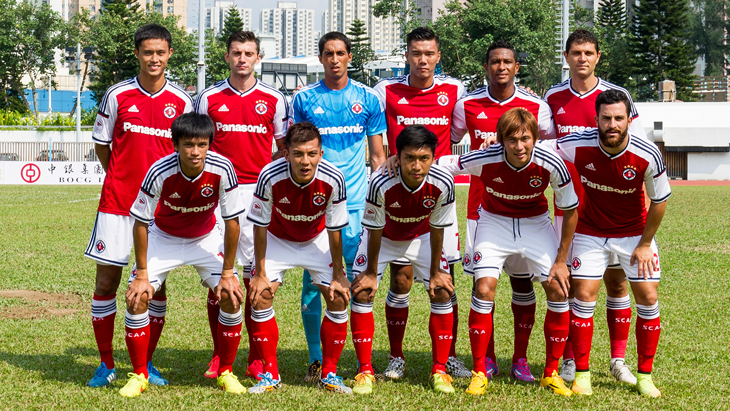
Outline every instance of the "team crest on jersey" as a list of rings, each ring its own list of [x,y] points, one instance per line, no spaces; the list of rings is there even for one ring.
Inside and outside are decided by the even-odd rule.
[[[534,176],[530,178],[529,185],[533,188],[538,188],[543,184],[542,179],[538,176]]]
[[[200,194],[204,197],[209,197],[213,195],[214,194],[214,190],[212,185],[210,184],[204,184],[201,188]]]
[[[171,119],[175,118],[175,117],[177,113],[174,104],[166,104],[165,108],[163,109],[163,113],[166,118]]]
[[[623,177],[627,180],[630,181],[637,177],[637,173],[635,167],[630,165],[627,165],[622,173]]]
[[[424,207],[429,209],[433,208],[436,204],[436,202],[434,198],[429,196],[426,196],[423,201],[422,204]]]
[[[449,98],[446,92],[439,92],[437,96],[437,103],[442,106],[445,106],[449,104]]]
[[[256,215],[261,216],[262,212],[262,204],[258,201],[254,201],[252,205],[252,208],[251,213]]]
[[[573,262],[572,260],[571,266],[573,270],[578,270],[581,266],[581,261],[578,257],[574,257]]]
[[[267,113],[268,109],[266,102],[262,100],[258,100],[256,103],[255,108],[256,113],[260,115],[263,115]]]
[[[106,250],[106,246],[103,240],[98,240],[95,245],[96,252],[98,253],[102,253]]]
[[[365,265],[367,261],[367,257],[363,254],[361,254],[356,258],[355,263],[357,266],[363,266]]]
[[[318,192],[314,194],[313,200],[313,204],[316,206],[321,206],[325,204],[326,203],[326,199],[323,193],[320,193]]]
[[[463,261],[463,265],[465,266],[469,266],[471,263],[471,259],[469,255],[465,253]]]
[[[477,251],[474,255],[473,260],[474,264],[476,264],[480,262],[482,258],[482,256],[481,252]]]
[[[360,102],[356,102],[352,105],[351,109],[354,114],[358,114],[362,113],[363,109],[363,108]]]
[[[144,209],[146,205],[146,198],[139,196],[135,204],[135,208],[139,210],[144,210]]]
[[[375,210],[371,207],[367,207],[365,211],[365,214],[369,216],[374,216],[375,214]]]

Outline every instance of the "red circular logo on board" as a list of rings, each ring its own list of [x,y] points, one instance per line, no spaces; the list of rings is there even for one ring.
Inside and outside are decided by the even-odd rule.
[[[21,177],[25,182],[29,183],[33,183],[37,182],[40,178],[41,174],[41,170],[37,165],[33,164],[27,164],[21,168]]]

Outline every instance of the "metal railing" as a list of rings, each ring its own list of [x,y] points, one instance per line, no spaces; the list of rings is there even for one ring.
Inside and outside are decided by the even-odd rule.
[[[0,142],[0,161],[97,161],[93,142],[84,142],[80,143],[72,142],[56,142],[51,144],[47,142]]]

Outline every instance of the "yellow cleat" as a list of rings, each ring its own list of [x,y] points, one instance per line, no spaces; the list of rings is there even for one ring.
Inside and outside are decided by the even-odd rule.
[[[229,371],[224,371],[221,375],[217,377],[217,384],[220,389],[228,393],[235,394],[240,394],[246,392],[246,390],[239,381],[237,377],[233,373]]]
[[[568,397],[572,396],[572,391],[566,387],[564,382],[555,369],[550,377],[543,377],[540,382],[540,386],[543,388],[547,388],[553,391],[554,393]]]
[[[655,386],[652,379],[651,374],[645,374],[639,373],[638,375],[636,387],[640,394],[647,397],[658,398],[661,396],[661,392]]]
[[[441,372],[437,372],[432,375],[429,381],[429,383],[436,392],[444,393],[449,394],[453,394],[455,391],[451,383],[453,380],[451,376],[445,373]]]
[[[480,371],[481,372],[470,371],[472,372],[472,376],[470,384],[466,391],[466,393],[474,395],[483,395],[487,388],[488,384],[488,380],[484,373]]]
[[[576,372],[575,380],[572,386],[572,392],[576,394],[589,396],[593,394],[591,383],[591,375],[589,370],[584,372]]]
[[[352,389],[354,394],[363,395],[367,395],[372,393],[373,389],[373,383],[375,382],[375,378],[372,374],[368,373],[358,373],[355,377],[355,383]]]
[[[120,395],[127,397],[137,397],[148,388],[148,379],[142,373],[138,374],[133,373],[129,373],[128,376],[130,378],[126,385],[119,391]]]

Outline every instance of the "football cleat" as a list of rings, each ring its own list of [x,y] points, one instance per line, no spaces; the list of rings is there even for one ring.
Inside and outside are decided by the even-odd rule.
[[[259,375],[263,374],[263,362],[260,360],[254,360],[252,363],[247,366],[247,369],[246,376],[256,379],[258,382],[260,379]]]
[[[129,373],[128,376],[130,378],[126,385],[119,391],[120,395],[127,397],[137,397],[148,388],[148,379],[141,373],[139,374]]]
[[[627,383],[631,385],[637,385],[637,379],[631,372],[628,366],[625,364],[625,360],[620,358],[611,359],[610,368],[610,373],[617,381]]]
[[[575,379],[576,367],[574,359],[564,359],[560,376],[565,382],[573,382]]]
[[[472,395],[483,395],[488,385],[488,378],[481,371],[477,373],[477,372],[472,371],[472,376],[471,381],[469,386],[465,392]]]
[[[638,391],[643,396],[657,398],[661,396],[661,392],[657,389],[652,380],[651,374],[647,374],[639,373],[636,386]]]
[[[103,361],[100,366],[96,369],[94,377],[86,384],[90,387],[103,387],[108,385],[116,379],[116,373],[114,368],[110,369],[107,369],[106,365]]]
[[[395,380],[400,379],[404,377],[405,369],[405,360],[401,357],[393,357],[391,356],[387,367],[384,373],[385,377]]]
[[[228,393],[234,394],[238,394],[245,393],[246,391],[245,387],[241,384],[236,376],[232,372],[228,371],[224,371],[221,375],[217,377],[217,386],[222,390]]]
[[[163,378],[162,378],[161,374],[153,365],[150,360],[147,365],[148,373],[149,377],[148,378],[148,382],[155,385],[162,386],[168,385],[169,381]]]
[[[520,381],[527,382],[532,382],[536,380],[534,376],[532,375],[528,364],[526,358],[520,358],[517,363],[513,363],[511,370],[510,375],[514,378]]]
[[[589,370],[584,372],[576,372],[576,377],[574,382],[572,386],[572,392],[576,394],[585,395],[589,396],[593,394],[591,383],[591,375]]]
[[[373,368],[374,377],[376,382],[382,382],[386,381],[386,378],[384,374],[379,372],[375,367],[373,364],[372,368]]]
[[[430,377],[429,381],[429,385],[437,392],[448,394],[453,394],[455,391],[452,385],[453,380],[451,376],[445,373],[441,372],[436,372]]]
[[[319,379],[318,383],[318,387],[321,389],[332,392],[344,394],[353,394],[353,390],[346,386],[343,382],[342,377],[337,376],[335,373],[330,372],[324,379]]]
[[[491,358],[487,357],[486,356],[485,362],[485,366],[487,371],[485,376],[489,379],[493,378],[495,376],[499,375],[499,370],[497,364]]]
[[[448,374],[455,378],[467,378],[472,377],[472,372],[468,369],[466,367],[463,362],[455,357],[449,357],[445,365]]]
[[[272,391],[279,389],[282,385],[279,379],[274,379],[270,372],[258,374],[259,379],[258,383],[252,387],[248,389],[248,392],[252,394],[259,394]]]
[[[564,382],[562,378],[558,375],[557,371],[553,371],[552,375],[549,377],[543,377],[540,382],[540,386],[543,388],[547,388],[551,390],[555,393],[559,395],[567,396],[568,397],[572,395],[572,391],[566,387]]]
[[[322,368],[320,360],[314,360],[309,366],[307,373],[304,378],[304,382],[311,383],[315,382],[319,380],[321,375],[321,368]]]
[[[218,376],[219,365],[220,363],[219,356],[215,355],[211,360],[208,365],[208,369],[204,374],[205,377],[210,379],[217,378]]]
[[[359,395],[367,395],[372,393],[373,387],[373,383],[375,382],[375,378],[372,374],[368,373],[358,373],[355,377],[355,384],[353,385],[352,392]]]

